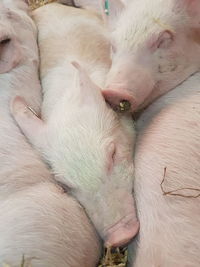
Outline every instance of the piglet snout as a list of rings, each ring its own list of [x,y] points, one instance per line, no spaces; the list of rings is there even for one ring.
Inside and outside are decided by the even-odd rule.
[[[107,78],[105,90],[103,90],[103,94],[105,99],[111,106],[115,111],[128,112],[133,112],[137,111],[150,95],[154,89],[157,82],[154,77],[154,76],[148,68],[138,64],[133,66],[132,61],[126,60],[128,61],[120,61],[112,66]],[[123,107],[125,102],[125,108]]]
[[[123,246],[130,242],[133,237],[138,233],[139,227],[139,222],[135,216],[135,213],[128,215],[122,219],[116,224],[107,230],[106,234],[105,243],[105,247],[118,247]]]
[[[107,103],[111,104],[110,105],[115,111],[123,113],[133,112],[137,107],[136,101],[133,96],[128,92],[130,91],[120,89],[116,90],[112,89],[114,90],[108,88],[108,89],[103,90],[103,95]]]

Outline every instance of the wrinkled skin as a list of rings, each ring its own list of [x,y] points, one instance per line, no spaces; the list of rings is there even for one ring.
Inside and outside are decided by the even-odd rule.
[[[27,141],[15,123],[10,113],[10,101],[16,95],[22,95],[28,104],[32,106],[38,114],[39,113],[41,102],[41,88],[38,77],[38,51],[36,41],[36,28],[33,22],[28,15],[26,2],[20,0],[10,0],[0,2],[0,118],[0,211],[1,215],[0,226],[0,267],[4,264],[9,264],[9,266],[21,266],[22,257],[25,256],[27,267],[31,260],[31,266],[36,267],[64,267],[69,266],[78,267],[82,266],[87,267],[93,267],[97,264],[100,252],[100,245],[95,231],[85,213],[75,199],[64,193],[61,187],[56,184],[49,170]]]
[[[104,85],[105,76],[110,66],[109,49],[109,43],[106,38],[106,34],[99,15],[91,11],[87,11],[52,3],[36,10],[33,15],[39,29],[39,43],[41,59],[41,77],[43,88],[44,100],[42,110],[42,119],[37,118],[28,108],[24,100],[19,97],[12,102],[12,112],[17,122],[32,144],[37,148],[52,167],[56,175],[56,179],[68,187],[72,195],[76,197],[83,206],[100,235],[105,240],[105,246],[116,246],[123,245],[132,239],[138,231],[139,227],[132,194],[134,174],[134,168],[132,159],[134,146],[135,134],[131,117],[119,118],[112,109],[107,106],[99,87]],[[88,72],[96,84],[91,81],[84,69]],[[72,66],[72,61],[78,61],[81,65],[74,62]]]
[[[165,267],[196,267],[200,266],[199,250],[200,250],[200,197],[194,198],[200,194],[200,181],[199,177],[200,169],[200,115],[199,111],[200,99],[200,73],[197,73],[182,84],[157,100],[145,110],[137,122],[137,126],[138,138],[136,143],[135,158],[135,182],[134,187],[140,225],[140,233],[137,240],[129,249],[129,255],[133,257],[129,267],[152,267],[156,266]],[[176,190],[173,194],[179,195],[164,195],[161,189],[161,185],[164,175],[164,167],[166,171],[163,187],[165,192]],[[192,188],[195,190],[180,189],[182,188]]]
[[[130,111],[136,111],[145,107],[155,99],[172,89],[189,77],[192,74],[199,70],[200,66],[200,2],[197,0],[156,0],[152,1],[144,0],[140,1],[136,0],[123,3],[119,0],[109,0],[109,16],[104,15],[106,21],[111,33],[110,37],[112,48],[112,66],[108,74],[104,94],[105,98],[115,110],[119,105],[120,101],[125,100],[129,101],[131,105]]]

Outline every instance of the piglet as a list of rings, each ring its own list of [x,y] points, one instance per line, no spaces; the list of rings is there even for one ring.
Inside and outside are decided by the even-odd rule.
[[[200,180],[199,176],[200,170],[200,115],[199,111],[200,101],[200,73],[198,72],[183,83],[157,100],[143,112],[136,124],[137,128],[138,136],[135,153],[135,194],[140,224],[140,231],[138,239],[129,250],[132,260],[129,266],[134,267],[200,267],[200,261]]]
[[[42,120],[29,110],[25,101],[19,97],[15,98],[12,104],[12,112],[17,122],[26,136],[42,154],[46,160],[52,167],[56,175],[56,179],[68,187],[72,195],[77,198],[84,207],[87,213],[100,235],[105,240],[105,246],[120,246],[131,240],[138,231],[139,225],[136,214],[132,192],[134,173],[133,160],[132,160],[135,136],[132,119],[128,117],[119,119],[113,110],[107,106],[99,87],[104,85],[105,76],[110,66],[109,49],[109,43],[106,38],[106,33],[99,15],[93,12],[69,7],[53,2],[34,11],[34,17],[39,29],[39,43],[41,59],[41,77],[44,99],[42,110]],[[88,74],[92,77],[99,86],[93,83]]]
[[[47,167],[41,160],[39,156],[27,142],[24,136],[15,123],[10,113],[10,101],[13,96],[20,94],[26,99],[27,103],[33,107],[38,114],[41,103],[41,89],[38,77],[38,51],[36,41],[36,29],[34,24],[28,14],[28,8],[25,1],[20,0],[0,1],[0,124],[0,212],[1,216],[0,223],[0,266],[21,266],[24,255],[25,264],[22,266],[45,267],[53,267],[57,266],[62,267],[70,266],[75,267],[95,267],[98,261],[100,249],[100,245],[96,233],[93,228],[80,205],[71,197],[64,193],[63,189],[55,183],[51,174]]]
[[[200,69],[200,0],[156,0],[124,1],[124,3],[120,0],[109,0],[109,15],[103,14],[110,31],[110,37],[112,48],[112,65],[107,77],[106,86],[104,93],[106,99],[114,109],[118,109],[120,102],[127,100],[130,104],[130,111],[135,111],[145,107],[156,98],[174,88]]]

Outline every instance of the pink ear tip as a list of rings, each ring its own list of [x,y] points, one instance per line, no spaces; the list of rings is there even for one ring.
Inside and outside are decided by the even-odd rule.
[[[22,105],[27,106],[26,103],[25,99],[24,98],[20,96],[17,96],[13,98],[11,102],[11,106],[18,104]]]

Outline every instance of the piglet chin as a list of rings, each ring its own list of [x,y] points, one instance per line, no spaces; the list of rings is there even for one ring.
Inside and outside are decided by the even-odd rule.
[[[102,92],[105,99],[115,111],[124,112],[132,112],[136,110],[138,105],[137,106],[136,100],[130,93],[129,91],[120,89],[116,90],[112,89],[108,89],[110,88],[103,90]],[[128,104],[128,108],[119,105],[124,102],[127,102]]]
[[[139,222],[135,216],[135,213],[128,215],[122,219],[116,224],[107,230],[106,234],[105,247],[118,247],[123,246],[130,242],[133,237],[138,233],[139,229]]]

